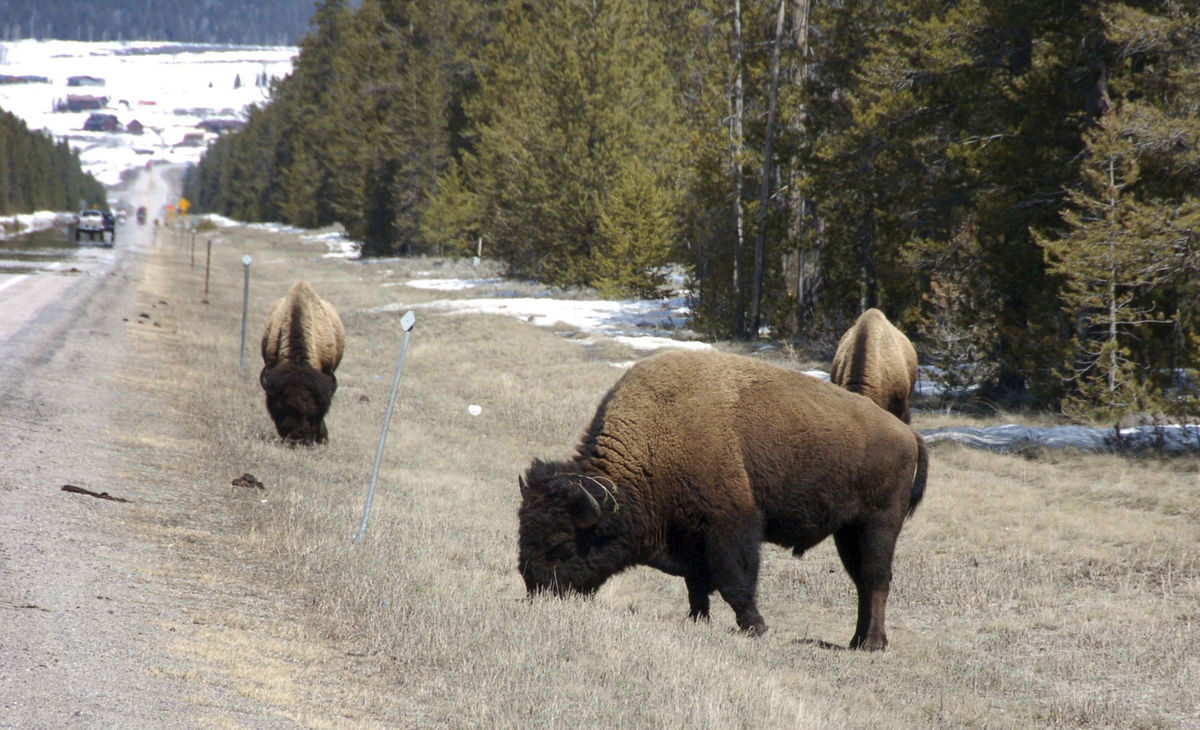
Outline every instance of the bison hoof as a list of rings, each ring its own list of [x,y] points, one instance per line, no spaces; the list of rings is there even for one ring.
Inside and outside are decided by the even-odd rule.
[[[757,638],[765,635],[768,629],[764,621],[761,618],[740,626],[741,632],[750,637]]]
[[[886,649],[888,642],[886,637],[878,636],[869,636],[865,638],[856,635],[849,644],[849,648],[853,650],[876,651],[882,651]]]

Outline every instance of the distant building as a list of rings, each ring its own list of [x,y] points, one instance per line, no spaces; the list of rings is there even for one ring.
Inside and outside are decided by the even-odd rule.
[[[92,113],[85,122],[83,128],[86,131],[101,132],[113,132],[120,131],[121,125],[116,116],[112,114]]]
[[[68,78],[67,85],[70,87],[101,87],[105,86],[105,80],[101,78],[83,75],[73,76]]]
[[[50,83],[49,78],[41,76],[29,75],[0,75],[0,85],[37,83]]]
[[[175,146],[180,147],[201,147],[205,146],[204,133],[200,132],[193,132],[191,133],[186,133],[181,141]]]
[[[212,133],[220,134],[229,131],[236,131],[241,129],[245,126],[245,122],[237,119],[218,119],[201,120],[196,126]]]
[[[144,131],[144,126],[136,119],[128,123],[125,127],[125,131],[130,134],[141,135]]]
[[[55,107],[55,111],[62,112],[77,112],[103,109],[107,105],[108,97],[101,96],[81,95],[69,95],[65,101],[59,101]]]

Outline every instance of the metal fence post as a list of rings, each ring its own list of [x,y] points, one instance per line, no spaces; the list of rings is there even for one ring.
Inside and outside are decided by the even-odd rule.
[[[245,253],[242,260],[244,267],[244,285],[241,336],[241,344],[239,364],[239,370],[244,372],[245,366],[246,339],[248,308],[248,294],[249,288],[251,256]]]
[[[209,293],[210,270],[211,266],[211,252],[212,240],[207,238],[205,277],[205,284],[204,293],[206,298]]]
[[[377,478],[384,446],[404,362],[412,329],[415,323],[415,316],[411,310],[402,315],[400,323],[405,332],[399,357],[397,362],[389,398],[383,420],[361,522],[358,531],[352,538],[354,544],[361,544],[364,539],[369,515],[373,500]]]

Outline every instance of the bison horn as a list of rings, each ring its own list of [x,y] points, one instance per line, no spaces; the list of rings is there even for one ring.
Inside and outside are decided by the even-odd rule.
[[[529,491],[529,487],[523,477],[519,475],[518,480],[520,492],[523,497],[527,496]]]
[[[573,493],[569,506],[570,511],[574,523],[577,528],[590,528],[600,521],[600,508],[596,499],[580,485],[574,495]]]

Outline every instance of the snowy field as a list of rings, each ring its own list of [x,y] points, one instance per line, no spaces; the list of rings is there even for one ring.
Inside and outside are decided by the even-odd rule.
[[[23,118],[32,129],[43,129],[80,151],[84,167],[106,185],[117,185],[122,171],[154,162],[184,164],[197,162],[214,135],[196,127],[204,119],[244,119],[248,108],[268,100],[268,89],[256,84],[257,79],[281,77],[290,72],[297,49],[154,43],[95,43],[30,40],[0,43],[0,76],[45,76],[50,83],[0,84],[0,107]],[[405,286],[447,292],[480,289],[480,296],[440,299],[421,307],[461,315],[484,313],[514,316],[535,326],[565,325],[598,337],[611,337],[642,353],[666,347],[711,348],[690,331],[690,313],[682,295],[662,300],[562,300],[549,297],[513,297],[500,280],[442,279],[431,277],[406,281]],[[1063,447],[1107,451],[1117,445],[1116,431],[1081,427],[1035,428],[1013,424],[995,427],[941,429],[925,432],[929,442],[948,441],[999,452],[1018,451],[1032,447]],[[1168,451],[1200,450],[1200,429],[1193,425],[1122,429],[1120,448],[1152,447]],[[118,132],[85,132],[82,127],[91,112],[56,112],[54,107],[72,93],[109,97],[103,113],[114,114],[125,128],[135,120],[146,129],[141,135]],[[309,240],[326,245],[329,257],[357,258],[360,245],[336,233],[307,233]],[[54,226],[54,212],[18,217],[24,229]],[[86,75],[104,79],[104,87],[68,87],[69,76]],[[306,233],[280,224],[253,224],[257,228],[287,233]],[[923,377],[918,391],[928,396],[933,385]],[[219,226],[240,225],[235,221],[211,216]],[[812,371],[810,375],[828,380],[828,373]]]
[[[152,161],[187,163],[199,160],[208,142],[216,135],[197,126],[203,120],[244,120],[248,107],[267,101],[269,90],[258,82],[288,75],[298,49],[291,47],[244,47],[144,42],[87,42],[22,40],[0,43],[0,76],[46,78],[48,82],[0,84],[0,107],[22,118],[32,130],[46,130],[57,139],[66,139],[80,154],[84,169],[108,186],[118,184],[121,171]],[[125,130],[136,121],[143,129],[142,133],[85,131],[83,126],[92,113],[113,114]],[[101,109],[82,111],[54,111],[71,96],[105,97]],[[68,86],[69,78],[82,75],[102,80],[103,86]]]

